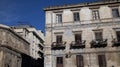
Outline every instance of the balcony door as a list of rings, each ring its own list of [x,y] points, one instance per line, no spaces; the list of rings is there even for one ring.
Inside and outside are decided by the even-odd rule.
[[[55,67],[63,67],[63,57],[57,57],[56,61],[57,61],[56,65],[58,66]]]
[[[58,43],[62,43],[62,35],[57,35],[56,38],[56,42]]]
[[[103,40],[102,33],[101,31],[97,31],[96,33],[95,31],[95,38],[97,41],[102,40]]]
[[[81,34],[75,34],[75,41],[76,43],[80,43],[82,41]]]

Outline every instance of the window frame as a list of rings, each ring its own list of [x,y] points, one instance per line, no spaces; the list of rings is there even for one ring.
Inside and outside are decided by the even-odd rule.
[[[99,9],[93,9],[92,12],[92,19],[95,20],[100,20],[100,16]]]
[[[74,34],[75,42],[82,42],[82,34],[80,33],[79,34]],[[80,36],[78,37],[78,36]],[[81,37],[79,38],[79,37]]]
[[[103,35],[102,31],[97,31],[99,32],[94,32],[95,36],[95,40],[103,40]],[[97,39],[97,37],[98,37],[98,38]]]
[[[73,13],[73,20],[76,22],[80,21],[80,12],[76,11],[74,12]]]
[[[99,30],[93,30],[94,34],[94,39],[97,40],[103,40],[103,30],[101,29],[97,29]],[[101,37],[99,38],[96,37],[96,33],[101,33]]]
[[[56,43],[62,43],[63,41],[63,35],[56,35]],[[60,38],[60,39],[59,40],[59,38]]]
[[[76,55],[76,63],[77,67],[84,67],[84,59],[83,55]]]
[[[63,18],[62,13],[56,13],[56,23],[62,23],[63,19],[62,16]]]
[[[99,54],[98,57],[98,63],[99,67],[107,67],[106,55],[104,54]]]
[[[56,67],[63,67],[64,63],[63,57],[56,57]],[[60,60],[61,60],[61,61],[60,62]]]
[[[120,17],[120,12],[118,7],[113,7],[112,9],[111,7],[112,14],[112,18],[116,18]],[[117,10],[117,14],[113,15],[113,10]]]
[[[119,40],[119,39],[117,35],[117,32],[120,32],[120,28],[113,28],[115,36],[115,40],[116,38],[118,42]]]

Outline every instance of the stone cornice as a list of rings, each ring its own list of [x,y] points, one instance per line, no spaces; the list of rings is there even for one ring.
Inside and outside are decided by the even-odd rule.
[[[76,4],[70,5],[56,6],[44,8],[44,11],[59,10],[62,9],[74,8],[87,7],[91,7],[89,6],[93,7],[92,6],[104,5],[108,5],[111,4],[109,5],[114,4],[119,4],[120,2],[120,0],[114,0],[112,1],[108,1],[98,2],[84,3]]]
[[[120,21],[115,21],[117,22],[104,22],[96,23],[82,24],[70,25],[66,25],[56,26],[50,27],[46,27],[46,32],[48,30],[52,30],[50,29],[55,30],[61,30],[69,28],[68,27],[72,29],[77,28],[87,28],[99,26],[101,27],[106,26],[119,25],[120,25]]]

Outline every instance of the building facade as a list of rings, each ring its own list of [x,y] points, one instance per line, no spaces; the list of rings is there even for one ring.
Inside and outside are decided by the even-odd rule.
[[[22,62],[27,62],[25,60],[27,60],[26,56],[29,56],[29,42],[28,42],[24,39],[11,29],[9,29],[11,28],[5,25],[0,24],[0,67],[21,67],[25,64]],[[23,58],[24,56],[24,59]]]
[[[86,3],[71,5],[58,6],[45,8],[46,20],[46,28],[45,47],[45,61],[44,63],[45,67],[120,67],[120,1],[118,0],[114,0],[110,1],[102,2]]]
[[[36,62],[34,62],[35,59],[35,61],[39,59],[41,60],[41,64],[40,62],[41,66],[44,61],[44,55],[43,57],[44,53],[43,49],[44,47],[44,34],[40,31],[42,30],[37,30],[33,27],[28,25],[19,25],[17,26],[10,27],[15,30],[13,31],[16,31],[19,35],[20,33],[20,37],[21,36],[25,39],[30,43],[30,51],[29,49],[31,58],[33,58],[33,60],[31,60],[31,65],[33,62],[33,66],[36,65]]]

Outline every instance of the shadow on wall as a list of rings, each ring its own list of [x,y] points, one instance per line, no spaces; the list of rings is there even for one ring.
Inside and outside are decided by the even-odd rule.
[[[43,59],[39,58],[37,60],[27,55],[23,54],[22,55],[22,66],[20,67],[44,67],[44,57]]]

